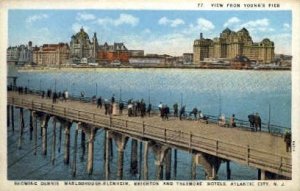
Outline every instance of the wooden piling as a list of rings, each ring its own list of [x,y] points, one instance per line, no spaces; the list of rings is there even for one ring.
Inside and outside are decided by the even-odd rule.
[[[59,145],[58,150],[59,154],[61,150],[61,146],[62,134],[62,125],[63,125],[61,121],[60,120],[59,134]]]
[[[19,136],[18,149],[21,149],[22,147],[22,140],[24,125],[24,120],[23,116],[24,112],[23,113],[23,108],[20,108],[20,110],[19,117],[20,115],[19,121],[20,125],[19,123]]]
[[[64,162],[65,164],[69,164],[70,147],[70,127],[68,122],[65,122],[64,132],[65,134],[64,154]]]
[[[123,178],[123,169],[124,153],[124,149],[122,148],[118,148],[118,169],[117,176],[119,180],[122,180]]]
[[[34,155],[36,155],[37,151],[37,117],[35,111],[32,111],[33,121],[33,129],[34,143]]]
[[[227,180],[230,180],[231,179],[231,175],[230,162],[228,159],[226,162],[226,168],[227,176]]]
[[[143,158],[142,160],[143,154],[142,150],[143,148],[143,143],[141,140],[139,144],[140,145],[139,150],[139,160],[138,164],[139,176],[139,180],[141,180],[142,174],[142,162]]]
[[[85,143],[86,145],[85,140],[86,140],[85,137],[85,133],[82,129],[81,136],[81,148],[82,152],[81,157],[81,163],[84,159],[85,153],[85,145],[86,147]]]
[[[11,109],[11,120],[12,130],[14,133],[14,107],[12,104]]]
[[[266,177],[266,171],[265,170],[261,170],[260,168],[260,177],[261,179],[259,180],[267,180]]]
[[[30,112],[30,118],[29,123],[29,127],[30,133],[29,131],[30,135],[30,142],[32,140],[33,126],[33,118],[31,110]]]
[[[148,142],[144,142],[144,155],[143,170],[143,178],[144,180],[148,180]]]
[[[155,165],[156,167],[156,180],[162,180],[163,178],[163,164],[159,162],[160,163],[156,163]]]
[[[173,169],[174,179],[176,179],[177,175],[177,149],[174,149],[174,162],[173,166],[174,164]]]
[[[171,162],[172,154],[172,150],[170,147],[167,151],[165,159],[165,178],[166,180],[170,180],[171,178]]]
[[[138,171],[137,166],[137,148],[138,144],[137,140],[132,139],[131,144],[131,156],[130,171],[131,174],[136,175]]]
[[[196,155],[192,153],[191,169],[191,179],[194,180],[196,179]]]
[[[94,151],[94,142],[95,132],[93,128],[91,129],[90,130],[89,136],[88,147],[88,152],[87,167],[87,171],[90,176],[93,172],[93,167]]]
[[[105,157],[105,179],[108,180],[109,180],[110,172],[110,149],[109,138],[110,140],[109,135],[109,131],[106,130],[105,139],[106,140],[105,145],[105,154],[106,152]]]
[[[73,161],[72,172],[72,176],[74,177],[76,176],[77,164],[76,165],[77,157],[77,141],[78,137],[79,123],[77,123],[77,127],[75,131],[74,140],[74,146]]]
[[[52,154],[51,158],[52,164],[53,165],[55,164],[56,150],[56,119],[54,116],[53,121],[53,130],[52,145],[52,151],[51,155]]]
[[[42,123],[41,121],[42,136],[42,153],[43,155],[47,155],[47,126],[46,122],[47,123],[46,119],[43,119]]]

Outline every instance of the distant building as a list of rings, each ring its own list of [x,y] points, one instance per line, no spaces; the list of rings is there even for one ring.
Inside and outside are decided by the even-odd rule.
[[[57,44],[44,44],[43,46],[39,47],[34,47],[33,56],[33,62],[38,65],[44,65],[55,66],[64,65],[69,62],[68,61],[70,56],[70,49],[68,44],[66,43],[61,43]]]
[[[83,58],[87,58],[89,62],[95,62],[97,57],[97,55],[99,48],[96,32],[94,35],[92,39],[92,41],[90,41],[89,36],[84,30],[82,27],[79,32],[71,37],[70,48],[70,56],[73,61],[74,62],[79,64],[82,59]]]
[[[166,60],[164,56],[156,55],[148,55],[144,56],[140,56],[134,57],[129,58],[129,63],[130,65],[139,66],[153,66],[164,65]]]
[[[183,64],[188,65],[189,64],[193,64],[193,53],[184,53],[183,56]]]
[[[98,60],[104,60],[108,62],[109,63],[114,62],[112,61],[128,62],[130,55],[130,53],[124,44],[125,43],[114,43],[113,45],[109,45],[106,41],[102,46],[101,44],[99,49],[98,56]]]
[[[193,47],[193,59],[195,64],[199,64],[206,58],[225,58],[234,59],[236,56],[241,55],[248,57],[250,60],[255,61],[261,63],[269,63],[273,61],[274,57],[274,43],[268,39],[264,39],[260,42],[256,43],[253,42],[248,30],[244,28],[236,32],[230,30],[230,29],[226,28],[220,35],[221,36],[212,40],[203,38],[202,32],[200,35],[200,39],[195,39]]]
[[[144,56],[144,50],[129,50],[129,56],[132,57]]]
[[[231,65],[232,68],[237,69],[250,68],[251,66],[251,61],[245,56],[239,55],[237,56],[232,60]]]
[[[18,46],[10,47],[7,48],[7,61],[12,61],[16,62],[17,66],[18,65],[32,64],[33,60],[33,51],[32,42],[30,41],[29,40],[28,45],[22,45]]]

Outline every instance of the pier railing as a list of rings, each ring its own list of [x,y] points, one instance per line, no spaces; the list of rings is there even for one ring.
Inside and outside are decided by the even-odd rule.
[[[261,125],[261,131],[270,133],[274,135],[283,136],[286,131],[291,129],[290,128],[272,124],[270,124],[262,122]],[[236,128],[241,128],[241,129],[253,131],[255,127],[250,127],[250,122],[242,119],[235,119],[236,124]],[[71,100],[79,101],[87,103],[92,103],[96,104],[96,99],[92,97],[84,96],[85,97],[70,95],[69,98]],[[204,115],[208,117],[207,121],[210,123],[218,123],[219,116],[218,116],[207,114]],[[33,89],[28,89],[27,92],[31,94],[37,95],[41,95],[42,91],[41,90]],[[193,115],[188,115],[192,112],[188,110],[184,113],[186,114],[182,117],[186,120],[194,120],[192,116]],[[160,115],[159,112],[158,107],[152,105],[151,115]],[[127,101],[122,101],[124,105],[124,108],[127,108]],[[173,111],[171,108],[170,117],[172,117]],[[226,124],[229,124],[228,118]],[[116,100],[117,104],[118,103],[120,101]],[[8,88],[8,90],[12,90],[12,86],[11,89]],[[17,87],[13,88],[16,89],[16,88]]]
[[[65,107],[54,104],[50,104],[32,100],[19,98],[11,96],[8,96],[7,101],[9,105],[26,108],[31,110],[44,112],[53,115],[62,117],[78,122],[82,122],[93,125],[106,128],[127,134],[131,136],[136,136],[144,139],[148,139],[162,142],[189,151],[199,151],[213,155],[225,159],[248,165],[257,168],[262,169],[291,178],[291,174],[292,166],[290,154],[280,155],[273,153],[264,151],[248,146],[234,144],[221,140],[212,139],[199,134],[197,134],[190,132],[189,133],[169,128],[155,126],[142,122],[138,122],[126,119],[80,110],[69,107]]]

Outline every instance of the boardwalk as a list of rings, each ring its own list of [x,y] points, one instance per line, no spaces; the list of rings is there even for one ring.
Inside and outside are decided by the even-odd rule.
[[[25,94],[20,95],[15,92],[8,92],[8,103],[13,105],[44,112],[53,115],[57,115],[78,122],[85,122],[96,126],[100,128],[103,127],[118,131],[141,139],[145,139],[157,141],[185,150],[208,153],[208,154],[257,168],[288,177],[291,177],[291,154],[286,152],[283,138],[279,136],[275,136],[264,132],[255,132],[243,130],[236,128],[229,128],[221,127],[215,124],[207,124],[197,121],[185,120],[181,121],[175,118],[171,118],[167,121],[163,121],[158,116],[146,117],[127,117],[126,112],[122,115],[109,117],[108,115],[104,115],[104,109],[97,109],[95,104],[79,102],[79,101],[68,100],[67,102],[59,102],[53,105],[51,99],[42,99],[40,96]]]

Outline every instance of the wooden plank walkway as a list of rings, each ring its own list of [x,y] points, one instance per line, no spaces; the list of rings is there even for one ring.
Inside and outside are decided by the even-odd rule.
[[[51,99],[42,98],[36,95],[24,94],[19,95],[17,92],[8,92],[8,104],[22,107],[64,117],[71,120],[84,122],[98,126],[108,128],[125,133],[130,135],[162,142],[182,149],[189,150],[199,151],[207,153],[253,167],[258,168],[289,177],[291,177],[291,153],[285,152],[285,144],[282,137],[272,135],[265,132],[255,132],[242,130],[238,128],[229,128],[221,127],[216,124],[207,124],[196,121],[186,120],[181,121],[177,118],[171,117],[168,121],[164,120],[157,116],[147,117],[128,117],[125,111],[123,115],[117,116],[112,116],[104,115],[104,108],[98,109],[95,104],[69,100],[66,102],[59,102],[53,105]]]

